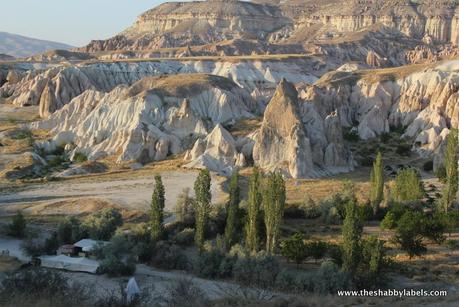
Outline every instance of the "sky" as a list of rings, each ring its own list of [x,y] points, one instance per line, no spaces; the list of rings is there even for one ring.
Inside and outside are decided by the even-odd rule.
[[[113,36],[131,25],[141,13],[166,1],[158,0],[14,0],[12,1],[1,1],[0,31],[12,33],[39,39],[49,40],[69,44],[75,46],[84,46],[92,39],[105,39]]]

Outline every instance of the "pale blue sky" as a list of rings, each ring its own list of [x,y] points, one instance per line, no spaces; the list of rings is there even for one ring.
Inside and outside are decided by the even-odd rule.
[[[76,46],[86,45],[91,39],[102,39],[110,37],[132,24],[141,13],[165,1],[161,0],[8,0],[2,0],[0,6],[0,31],[13,33],[40,39],[50,40],[65,43]]]

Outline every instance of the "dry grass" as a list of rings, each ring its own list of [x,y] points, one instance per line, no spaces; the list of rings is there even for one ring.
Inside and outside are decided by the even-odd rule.
[[[406,77],[414,73],[423,71],[430,68],[433,68],[439,64],[437,63],[432,64],[425,63],[421,64],[415,64],[392,68],[375,69],[361,70],[353,72],[348,72],[332,71],[322,76],[315,84],[318,86],[335,85],[335,86],[343,84],[352,85],[356,84],[360,80],[370,83],[389,81],[395,81]]]
[[[5,255],[0,255],[0,272],[4,273],[13,271],[19,268],[21,264],[16,258],[11,256]]]
[[[156,77],[151,77],[145,78],[137,82],[130,88],[128,96],[134,96],[145,91],[154,92],[162,96],[185,97],[196,94],[205,89],[216,87],[228,91],[237,86],[234,82],[227,78],[219,76],[207,74],[179,74],[175,75],[172,75]]]
[[[368,191],[369,169],[365,168],[361,168],[351,173],[338,175],[331,178],[309,179],[304,180],[292,179],[287,180],[286,184],[287,192],[287,202],[292,204],[295,203],[302,203],[307,195],[315,201],[319,201],[336,193],[342,192],[345,183],[351,181],[355,183],[357,196],[360,202],[364,202],[368,197]]]
[[[258,117],[256,118],[242,119],[238,120],[235,124],[230,127],[229,128],[229,132],[235,137],[245,136],[251,133],[260,127],[262,123],[262,117]]]

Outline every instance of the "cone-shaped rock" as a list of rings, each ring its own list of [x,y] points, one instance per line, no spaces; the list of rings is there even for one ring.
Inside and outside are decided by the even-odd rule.
[[[274,96],[268,105],[265,112],[262,126],[255,143],[253,155],[255,164],[266,170],[273,171],[280,171],[289,177],[298,178],[308,177],[308,173],[313,172],[313,164],[310,143],[301,120],[299,109],[298,94],[294,86],[283,79],[278,86]]]

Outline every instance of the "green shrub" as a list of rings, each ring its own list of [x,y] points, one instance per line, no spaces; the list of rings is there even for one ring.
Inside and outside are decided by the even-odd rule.
[[[99,269],[101,273],[105,273],[111,276],[130,276],[135,272],[136,268],[136,263],[134,257],[131,255],[121,258],[111,254],[108,255],[101,261]]]
[[[317,260],[322,259],[326,254],[328,246],[326,242],[320,241],[311,241],[313,242],[308,242],[306,245],[306,249],[309,256],[313,258],[317,263]]]
[[[281,250],[281,254],[289,260],[295,262],[299,266],[308,256],[307,252],[310,251],[306,247],[302,233],[296,233],[296,234],[287,239],[283,240],[280,245]]]
[[[72,244],[82,239],[88,235],[81,228],[81,224],[77,217],[71,217],[63,220],[64,221],[59,222],[57,230],[58,239],[61,244]]]
[[[194,204],[195,199],[190,196],[190,188],[186,188],[178,195],[174,211],[175,215],[178,221],[190,227],[194,226],[195,219]]]
[[[44,240],[40,239],[32,238],[26,238],[21,244],[21,250],[27,255],[33,257],[41,256],[41,255],[45,254],[45,244]]]
[[[435,172],[436,177],[438,178],[440,182],[445,183],[446,183],[447,176],[446,173],[446,169],[444,165],[440,165]]]
[[[163,269],[171,270],[175,269],[184,270],[188,269],[189,265],[187,258],[182,251],[181,248],[176,245],[163,241],[158,241],[155,246],[153,255],[151,259],[151,263],[156,266]]]
[[[210,279],[221,277],[221,272],[222,264],[226,256],[220,251],[213,249],[213,250],[202,252],[199,256],[194,263],[193,268],[194,272],[199,276],[205,278],[212,278]],[[227,274],[227,269],[226,264],[224,268],[226,276]]]
[[[360,139],[360,137],[357,130],[355,129],[350,129],[346,131],[344,131],[343,136],[344,139],[350,142],[358,142]]]
[[[407,252],[410,258],[414,256],[420,255],[426,252],[426,248],[422,241],[423,221],[423,217],[421,213],[416,212],[407,211],[401,217],[397,224],[396,233],[393,239],[394,242],[400,245],[401,249]]]
[[[177,244],[179,245],[186,246],[192,245],[194,241],[195,230],[191,228],[185,228],[185,229],[175,235],[172,240]]]
[[[9,304],[18,300],[23,303],[30,302],[30,306],[34,306],[34,302],[42,300],[50,303],[49,306],[82,306],[86,305],[89,298],[89,288],[83,286],[76,281],[70,282],[58,272],[35,267],[24,270],[17,271],[10,274],[6,275],[1,284],[0,289],[0,305],[5,306],[12,306]]]
[[[291,291],[295,292],[296,289],[294,288],[295,282],[295,272],[293,272],[289,270],[283,269],[284,270],[280,271],[276,278],[276,282],[275,283],[276,289],[278,289],[282,291]]]
[[[7,233],[10,237],[11,236],[19,238],[23,238],[25,236],[27,223],[25,218],[22,213],[22,212],[18,211],[16,215],[12,217],[12,222],[8,225],[7,226]]]
[[[410,156],[411,152],[411,145],[409,144],[399,144],[396,148],[396,153],[399,155],[406,156]]]
[[[101,273],[106,273],[111,276],[126,276],[131,275],[135,272],[136,266],[135,258],[133,253],[134,249],[134,244],[128,240],[126,236],[122,235],[117,235],[112,238],[109,244],[101,245],[103,244],[98,245],[93,252],[101,260],[99,269]]]
[[[79,152],[76,152],[73,158],[73,161],[77,163],[82,163],[87,161],[88,160],[87,156],[83,153]]]
[[[48,166],[51,167],[58,167],[62,165],[65,161],[64,157],[62,156],[55,156],[49,161],[48,162]]]
[[[327,255],[331,260],[334,263],[340,267],[342,266],[342,261],[343,255],[342,246],[340,245],[329,243],[327,245],[326,257]]]
[[[423,165],[423,170],[429,172],[433,170],[433,168],[434,164],[432,160],[430,160],[426,162]]]
[[[314,292],[325,294],[335,294],[339,290],[348,289],[352,287],[352,280],[350,274],[340,271],[339,267],[335,264],[331,262],[324,262],[319,270],[314,277]]]
[[[82,225],[83,229],[87,232],[92,239],[97,240],[109,240],[113,235],[118,227],[122,225],[123,221],[121,213],[117,209],[111,208],[107,208],[93,214],[86,218]]]
[[[12,136],[11,139],[15,140],[19,140],[26,139],[32,137],[32,133],[28,130],[22,130]]]
[[[385,216],[382,221],[381,220],[380,227],[383,229],[394,229],[397,225],[397,220],[396,216],[394,212],[389,211]]]
[[[233,276],[235,280],[243,284],[253,286],[265,288],[273,287],[277,276],[280,271],[280,265],[276,258],[263,252],[259,252],[255,257],[239,258],[234,265],[233,272]]]
[[[458,250],[459,248],[459,241],[457,240],[447,240],[446,243],[446,245],[449,249],[454,250]]]
[[[191,280],[181,279],[176,282],[171,286],[167,290],[168,296],[163,299],[165,306],[172,307],[192,306],[201,307],[208,307],[212,306],[212,305],[206,295],[201,289],[195,286]]]

